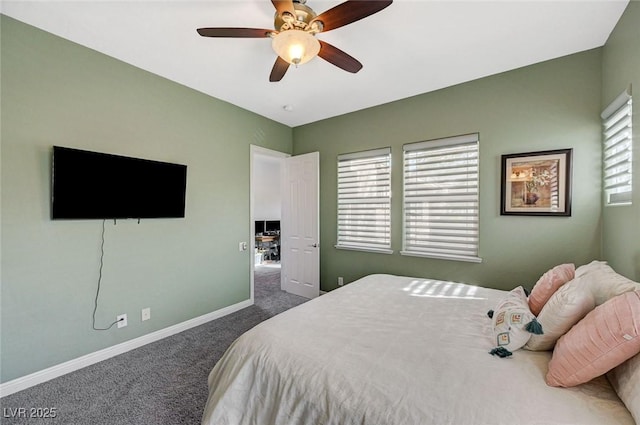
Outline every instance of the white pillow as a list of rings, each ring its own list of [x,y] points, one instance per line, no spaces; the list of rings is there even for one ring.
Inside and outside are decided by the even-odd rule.
[[[576,276],[582,281],[581,286],[586,286],[593,294],[596,306],[600,305],[612,298],[626,292],[634,291],[640,289],[640,283],[635,282],[615,272],[610,266],[603,262],[594,261],[581,270],[584,266],[579,267],[576,271]]]
[[[586,264],[579,267],[575,270],[575,278],[580,277],[586,274],[600,269],[604,267],[609,267],[605,261],[599,261],[595,260],[597,261],[593,261],[590,263]]]
[[[553,349],[557,340],[563,335],[571,329],[571,327],[588,314],[595,306],[595,301],[591,292],[587,290],[583,290],[579,279],[574,279],[559,288],[544,306],[537,318],[538,322],[543,326],[544,334],[531,336],[524,348],[533,351],[544,351]]]
[[[616,367],[607,373],[607,377],[611,383],[614,389],[620,398],[625,404],[637,423],[640,423],[640,353],[620,365]]]
[[[494,311],[492,319],[496,347],[502,347],[510,351],[514,351],[524,346],[532,335],[525,327],[536,317],[530,312],[526,294],[522,286],[520,286],[509,292],[507,296],[499,302]]]

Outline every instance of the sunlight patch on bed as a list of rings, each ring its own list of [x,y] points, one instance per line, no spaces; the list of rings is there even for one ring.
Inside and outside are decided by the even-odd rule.
[[[475,296],[479,287],[459,283],[436,280],[419,280],[415,279],[410,282],[403,290],[411,296],[421,297],[438,298],[467,299],[483,300],[487,297],[479,297]]]

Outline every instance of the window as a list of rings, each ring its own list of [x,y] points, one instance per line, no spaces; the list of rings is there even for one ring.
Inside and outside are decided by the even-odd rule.
[[[632,97],[625,91],[610,105],[604,110],[601,116],[603,121],[603,172],[605,201],[606,205],[625,204],[630,204],[632,199]]]
[[[336,248],[342,248],[387,253],[391,253],[390,219],[391,193],[391,152],[390,147],[368,151],[338,155],[338,234]]]
[[[478,256],[479,234],[479,196],[478,177],[479,161],[478,134],[465,135],[404,145],[404,194],[403,207],[404,221],[403,250],[400,254],[474,262],[482,262]]]

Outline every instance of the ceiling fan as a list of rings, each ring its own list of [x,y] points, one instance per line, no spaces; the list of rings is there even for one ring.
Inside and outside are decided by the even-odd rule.
[[[271,0],[276,10],[273,29],[237,28],[224,27],[212,28],[200,28],[196,30],[203,37],[258,38],[271,38],[273,48],[278,56],[270,74],[269,81],[274,82],[280,81],[284,76],[290,65],[302,65],[317,56],[348,72],[357,73],[363,66],[360,62],[348,54],[330,44],[316,38],[316,34],[339,28],[378,12],[390,5],[393,0],[348,0],[318,15],[309,7],[305,4],[307,0]]]

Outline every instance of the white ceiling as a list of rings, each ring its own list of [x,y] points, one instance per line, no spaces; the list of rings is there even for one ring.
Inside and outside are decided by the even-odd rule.
[[[350,74],[319,58],[297,68],[291,67],[281,82],[269,83],[268,78],[275,59],[270,39],[218,39],[199,37],[195,28],[225,26],[273,29],[274,8],[269,0],[210,0],[206,1],[174,0],[151,1],[145,0],[82,0],[10,1],[2,0],[2,13],[123,61],[292,127],[389,102],[603,45],[626,7],[628,0],[485,1],[398,0],[382,11],[362,20],[317,36],[359,59],[364,66],[358,74]],[[307,4],[319,14],[343,1],[308,0]],[[285,111],[284,105],[291,105],[292,111]]]

